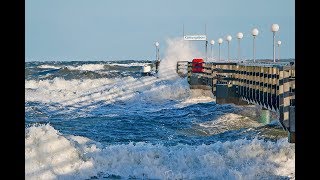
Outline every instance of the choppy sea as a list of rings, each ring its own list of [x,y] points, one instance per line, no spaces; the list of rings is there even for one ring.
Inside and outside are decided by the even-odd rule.
[[[288,143],[287,136],[275,119],[269,124],[262,124],[256,119],[259,113],[255,106],[242,107],[229,104],[216,104],[214,98],[210,92],[200,90],[190,89],[186,78],[179,77],[172,68],[162,64],[159,73],[148,76],[141,75],[141,67],[152,62],[137,60],[118,61],[37,61],[25,63],[25,179],[295,179],[295,145]]]

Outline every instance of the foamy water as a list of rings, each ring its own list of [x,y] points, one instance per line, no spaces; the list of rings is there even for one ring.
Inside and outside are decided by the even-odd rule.
[[[185,98],[183,101],[176,105],[177,108],[181,108],[185,107],[189,105],[200,103],[216,102],[215,101],[215,99],[212,93],[213,92],[207,91],[209,90],[195,89],[190,89],[188,96],[188,98]]]
[[[49,69],[60,69],[60,67],[49,65],[41,65],[39,66],[38,67],[38,68]]]
[[[192,179],[196,178],[223,179],[278,179],[282,176],[294,177],[294,172],[295,152],[293,144],[289,144],[286,139],[281,139],[275,142],[266,141],[257,139],[251,140],[238,140],[231,142],[218,142],[208,145],[203,144],[198,146],[193,146],[180,144],[175,146],[164,146],[160,144],[140,143],[133,143],[117,145],[111,145],[103,147],[98,143],[84,137],[71,135],[67,136],[60,133],[49,125],[42,125],[38,126],[33,126],[26,129],[26,179],[32,179],[36,177],[40,179],[82,179],[89,178],[100,173],[101,177],[119,176],[125,179],[131,177],[137,178],[158,179]]]
[[[117,63],[113,63],[109,65],[112,66],[117,66],[128,67],[137,66],[141,66],[141,67],[147,64],[151,64],[149,63],[133,63],[123,64]]]
[[[155,84],[163,80],[155,77],[146,77],[137,79],[129,77],[119,79],[106,79],[108,78],[79,80],[80,79],[66,80],[59,78],[55,78],[52,80],[42,80],[38,81],[32,80],[25,81],[25,97],[26,101],[34,101],[46,103],[59,103],[63,105],[73,105],[86,104],[98,101],[102,101],[108,103],[121,100],[126,100],[132,98],[137,94],[144,93],[144,98],[148,98],[153,100],[160,99],[176,99],[180,97],[185,97],[189,92],[188,84],[180,79],[166,84]]]
[[[89,71],[93,71],[100,70],[104,69],[104,64],[83,64],[85,65],[77,66],[66,66],[68,69],[72,70],[76,70]]]

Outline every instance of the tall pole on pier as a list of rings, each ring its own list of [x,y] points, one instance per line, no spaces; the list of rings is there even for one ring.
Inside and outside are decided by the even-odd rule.
[[[275,55],[275,34],[279,29],[279,25],[277,24],[272,24],[271,29],[271,30],[273,33],[273,62],[276,62]]]
[[[253,62],[255,62],[255,38],[258,34],[259,32],[257,28],[255,28],[252,30],[253,40]]]
[[[221,60],[220,51],[220,46],[223,41],[223,39],[221,38],[218,39],[219,49],[219,62]]]
[[[155,42],[156,52],[156,72],[158,72],[158,68],[160,63],[159,52],[159,42]]]
[[[243,37],[243,33],[239,32],[238,34],[237,32],[238,44],[238,62],[242,61],[241,60],[241,52],[240,45],[240,41]]]
[[[206,58],[205,56],[205,60],[207,63],[207,49],[208,41],[206,37],[205,44],[205,54]],[[205,36],[207,36],[206,29],[206,23],[205,26]]]
[[[226,38],[226,39],[228,43],[228,61],[230,61],[230,46],[229,48],[230,44],[229,46],[231,40],[232,40],[231,34],[230,36],[229,34]]]
[[[155,42],[156,52],[156,61],[160,60],[159,59],[159,42]]]
[[[281,40],[277,41],[278,49],[278,60],[280,63],[280,49],[281,41],[279,41]]]
[[[209,41],[205,40],[205,53],[206,57],[205,55],[205,60],[207,63],[207,46],[208,42]]]
[[[213,49],[212,48],[215,42],[216,41],[212,40],[210,41],[211,47],[211,60],[213,60]]]

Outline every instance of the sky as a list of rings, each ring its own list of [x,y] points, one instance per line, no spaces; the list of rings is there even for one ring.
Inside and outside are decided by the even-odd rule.
[[[260,32],[255,39],[255,59],[273,59],[273,34],[270,26],[275,23],[280,27],[275,37],[276,41],[281,40],[280,52],[281,58],[295,58],[295,0],[289,0],[25,0],[25,61],[39,61],[56,60],[61,61],[80,60],[97,60],[101,61],[120,60],[153,60],[157,57],[154,42],[159,41],[160,58],[164,56],[167,48],[167,39],[183,38],[183,26],[185,35],[202,34],[206,32],[208,41],[213,40],[216,42],[212,47],[214,57],[219,53],[218,38],[224,38],[224,42],[220,45],[222,58],[227,55],[228,47],[226,39],[227,34],[232,36],[229,46],[231,60],[237,58],[238,41],[236,35],[239,31],[245,35],[241,40],[241,56],[245,59],[253,59],[253,37],[250,32],[256,27]],[[191,41],[197,50],[204,53],[205,49],[204,41]],[[208,56],[211,56],[211,46],[209,42],[208,47]]]

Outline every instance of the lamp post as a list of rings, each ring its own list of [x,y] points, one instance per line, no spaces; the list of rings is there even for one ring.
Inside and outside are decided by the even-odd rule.
[[[218,39],[219,49],[219,62],[221,60],[220,57],[221,57],[220,54],[220,46],[223,41],[223,39],[221,38]]]
[[[277,41],[278,49],[278,60],[280,63],[280,49],[281,41],[279,41],[281,40]]]
[[[156,61],[160,60],[159,59],[159,47],[158,49],[159,45],[159,42],[155,42],[156,52]]]
[[[230,61],[230,53],[229,46],[230,42],[232,39],[231,35],[228,35],[226,38],[226,39],[228,43],[228,61]]]
[[[240,62],[241,58],[241,54],[240,56],[241,53],[240,46],[240,41],[243,37],[243,33],[239,32],[238,34],[237,32],[238,44],[238,61]]]
[[[213,51],[212,46],[214,45],[215,41],[213,40],[210,41],[211,47],[211,58],[213,61]]]
[[[255,38],[259,33],[258,29],[257,28],[253,28],[255,29],[252,29],[253,41],[253,62],[255,62]]]
[[[271,29],[271,30],[273,33],[273,62],[276,62],[275,57],[275,34],[279,29],[279,25],[277,24],[272,24]]]
[[[159,64],[160,64],[159,51],[159,42],[155,42],[156,52],[156,72],[158,72]]]

